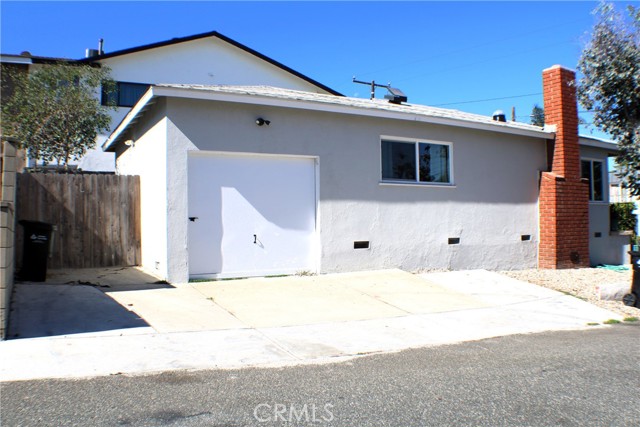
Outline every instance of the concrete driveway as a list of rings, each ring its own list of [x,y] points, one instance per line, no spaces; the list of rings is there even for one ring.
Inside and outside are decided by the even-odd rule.
[[[17,284],[10,328],[13,339],[0,343],[0,381],[53,377],[80,377],[118,373],[139,373],[173,369],[192,369],[278,365],[339,360],[364,354],[443,344],[513,334],[584,328],[619,316],[570,296],[483,270],[424,274],[416,275],[398,270],[388,270],[314,276],[292,276],[167,285],[136,269],[101,269],[97,270],[52,271],[46,284]]]

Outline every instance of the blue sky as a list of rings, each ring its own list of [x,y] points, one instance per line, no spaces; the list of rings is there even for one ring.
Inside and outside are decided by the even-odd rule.
[[[1,5],[1,53],[19,53],[26,50],[35,55],[74,58],[82,57],[86,48],[97,48],[98,38],[104,38],[107,52],[189,35],[216,30],[349,96],[368,97],[368,87],[351,83],[352,77],[398,87],[408,95],[409,102],[457,109],[487,115],[500,108],[509,114],[514,105],[519,120],[526,122],[534,104],[542,105],[541,70],[558,63],[574,69],[594,22],[592,12],[598,2],[223,2],[18,2],[2,0]],[[616,6],[621,10],[627,2],[619,2]],[[590,121],[589,115],[582,113],[583,119]],[[385,91],[380,89],[377,97],[382,97]]]

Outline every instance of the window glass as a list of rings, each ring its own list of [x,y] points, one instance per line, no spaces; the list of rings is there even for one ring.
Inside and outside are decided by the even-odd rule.
[[[590,161],[582,160],[581,163],[581,177],[584,179],[588,179],[590,183],[591,181],[591,163]]]
[[[118,83],[119,99],[118,104],[119,106],[132,107],[142,96],[146,91],[149,86],[144,84],[126,83]]]
[[[382,141],[382,179],[416,181],[416,156],[414,143],[408,143],[388,141]]]
[[[419,170],[421,182],[432,182],[449,183],[449,147],[445,145],[425,143],[419,143],[419,154],[420,166]]]
[[[603,201],[603,166],[602,162],[597,161],[593,161],[593,170],[592,174],[593,178],[593,183],[592,187],[593,195],[593,201]]]
[[[121,107],[133,107],[147,90],[149,86],[148,84],[133,83],[117,82],[117,83],[113,91],[109,92],[104,88],[102,92],[102,105],[113,105]]]
[[[604,201],[604,179],[603,175],[604,171],[603,162],[592,160],[581,160],[581,177],[589,181],[589,201]]]
[[[431,183],[451,183],[450,145],[421,142],[410,142],[383,140],[381,144],[382,176],[383,180]]]
[[[108,92],[103,86],[102,95],[102,105],[117,106],[118,102],[118,93],[117,89]]]

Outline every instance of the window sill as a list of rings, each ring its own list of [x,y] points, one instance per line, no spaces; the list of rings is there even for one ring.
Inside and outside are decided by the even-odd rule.
[[[608,234],[611,236],[632,236],[634,232],[632,231],[634,230],[622,230],[618,231],[612,231]]]
[[[436,183],[410,182],[394,181],[379,181],[379,186],[401,186],[418,187],[441,188],[456,188],[456,184]]]

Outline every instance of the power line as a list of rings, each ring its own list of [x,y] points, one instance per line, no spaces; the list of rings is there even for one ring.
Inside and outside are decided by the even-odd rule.
[[[357,73],[361,76],[365,76],[379,73],[381,72],[399,68],[404,68],[408,66],[433,60],[439,58],[462,53],[468,51],[474,51],[481,47],[495,45],[495,40],[493,37],[491,40],[467,46],[461,48],[443,52],[434,55],[400,63],[396,63],[392,66],[381,68],[373,71]],[[545,27],[539,28],[535,30],[509,36],[510,41],[523,37],[542,32],[548,32],[548,30],[588,20],[583,17],[582,18]]]
[[[463,104],[476,103],[492,101],[508,99],[520,98],[534,96],[538,96],[543,94],[541,93],[531,93],[533,94],[528,94],[509,96],[505,97],[491,98],[478,100],[466,101],[447,103],[442,104],[438,104],[432,105],[437,107],[441,106],[456,105]]]

